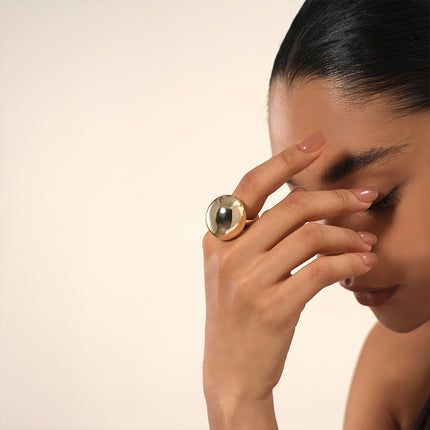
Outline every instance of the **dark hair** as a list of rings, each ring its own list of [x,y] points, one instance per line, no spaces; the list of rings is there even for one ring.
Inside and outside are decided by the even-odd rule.
[[[402,115],[430,110],[429,32],[430,12],[430,0],[306,0],[295,17],[280,47],[275,60],[270,80],[270,85],[276,78],[291,86],[295,80],[312,80],[316,78],[327,78],[340,90],[343,97],[351,103],[362,104],[375,95],[382,96],[388,100],[393,113]]]

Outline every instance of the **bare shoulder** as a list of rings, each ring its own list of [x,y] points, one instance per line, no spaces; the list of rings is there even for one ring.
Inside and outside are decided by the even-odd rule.
[[[430,322],[409,333],[396,333],[389,330],[377,322],[370,331],[364,343],[356,365],[350,389],[344,417],[344,430],[353,430],[367,428],[377,428],[383,430],[410,430],[420,410],[430,393]]]

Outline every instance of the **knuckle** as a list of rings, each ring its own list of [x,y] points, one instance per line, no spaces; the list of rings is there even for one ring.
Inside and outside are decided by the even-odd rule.
[[[307,202],[308,198],[308,192],[293,192],[288,194],[285,201],[288,206],[291,206],[301,208]]]
[[[232,267],[232,257],[230,251],[226,248],[222,249],[218,248],[219,249],[214,249],[206,250],[204,255],[205,263],[204,261],[205,267],[212,273],[216,273],[221,274],[230,272]]]
[[[247,274],[242,274],[241,276],[237,276],[234,280],[231,280],[229,287],[231,291],[234,303],[234,305],[237,309],[240,308],[253,309],[253,312],[255,312],[257,306],[254,294],[251,293],[252,289],[252,280]]]
[[[249,281],[246,275],[240,275],[242,276],[237,276],[233,279],[231,280],[229,288],[234,292],[236,297],[237,297],[242,301],[246,301],[246,291],[249,284]]]
[[[334,192],[336,197],[340,200],[343,205],[348,204],[346,203],[350,202],[350,197],[344,190],[336,189],[332,191]]]
[[[258,189],[260,183],[260,179],[258,174],[255,170],[251,170],[244,175],[241,180],[238,187],[242,192],[246,193],[253,192],[257,189]]]
[[[230,271],[231,267],[233,263],[233,256],[230,250],[226,248],[224,248],[224,249],[216,254],[216,264],[220,271],[226,272]]]
[[[267,327],[277,327],[281,324],[277,317],[277,303],[273,301],[270,295],[263,295],[257,299],[254,306],[257,319],[262,324]]]
[[[312,263],[310,263],[310,275],[312,279],[317,279],[325,283],[332,278],[333,272],[333,268],[330,264],[328,258],[324,257],[319,257]]]
[[[309,223],[301,227],[301,237],[302,241],[311,246],[317,246],[323,242],[324,238],[324,233],[322,228],[318,224],[314,223]]]
[[[292,148],[289,150],[281,152],[283,161],[287,166],[291,166],[297,164],[296,159],[296,153]]]

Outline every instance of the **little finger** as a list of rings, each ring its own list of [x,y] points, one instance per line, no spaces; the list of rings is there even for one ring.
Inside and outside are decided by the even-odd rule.
[[[352,253],[320,257],[305,266],[280,284],[276,292],[277,298],[280,303],[280,307],[287,311],[291,309],[292,311],[302,310],[309,301],[321,290],[325,287],[333,284],[347,278],[361,275],[371,270],[377,263],[377,257],[375,253],[367,252],[362,253]]]

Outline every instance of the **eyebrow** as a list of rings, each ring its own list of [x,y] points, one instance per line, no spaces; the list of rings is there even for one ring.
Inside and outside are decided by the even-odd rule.
[[[388,161],[393,159],[399,154],[403,154],[407,152],[404,148],[411,146],[410,143],[405,143],[400,145],[388,147],[374,147],[362,152],[350,154],[327,169],[319,176],[320,184],[332,184],[339,181],[348,175],[368,166],[372,165],[379,161]],[[294,179],[289,179],[285,183],[295,186],[300,186]]]

